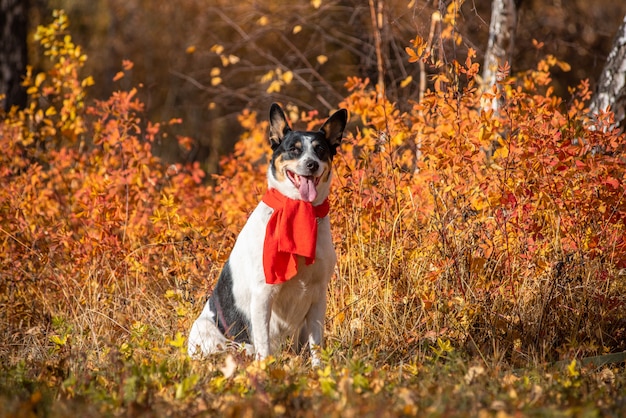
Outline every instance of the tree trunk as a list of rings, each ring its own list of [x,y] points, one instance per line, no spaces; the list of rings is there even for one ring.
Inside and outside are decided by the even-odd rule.
[[[601,111],[605,111],[609,106],[614,113],[616,125],[622,128],[625,128],[626,108],[626,15],[623,21],[615,36],[613,46],[599,79],[596,91],[590,103],[590,113],[595,114]]]
[[[521,2],[521,0],[493,0],[488,43],[487,49],[485,53],[482,76],[484,89],[488,91],[497,81],[497,76],[498,68],[506,62],[510,63],[513,50],[517,21],[517,7]],[[497,109],[497,102],[494,100],[490,106]]]
[[[384,64],[382,50],[382,37],[381,33],[383,28],[383,0],[378,0],[376,7],[374,4],[374,0],[369,0],[370,13],[371,17],[373,34],[374,34],[377,63],[378,80],[377,83],[378,91],[377,96],[380,101],[385,96],[384,71]]]
[[[7,112],[12,106],[25,107],[27,98],[26,93],[21,84],[26,71],[27,59],[27,0],[0,0],[0,95],[5,94],[4,100],[0,100],[0,104]]]

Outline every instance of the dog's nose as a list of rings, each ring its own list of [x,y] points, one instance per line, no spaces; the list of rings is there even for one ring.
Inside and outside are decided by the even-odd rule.
[[[308,160],[305,164],[306,168],[312,172],[317,171],[317,170],[319,167],[319,163],[316,161],[312,160]]]

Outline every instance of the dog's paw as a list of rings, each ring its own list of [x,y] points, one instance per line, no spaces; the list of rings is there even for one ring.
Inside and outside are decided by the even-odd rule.
[[[317,368],[321,367],[321,348],[319,345],[315,344],[311,346],[310,352],[311,360],[311,364],[312,368]]]
[[[311,367],[315,369],[316,368],[320,368],[321,366],[321,361],[318,357],[314,357],[312,358],[311,359]]]
[[[233,341],[232,345],[242,352],[249,356],[253,356],[255,355],[255,351],[253,345],[244,343],[238,344],[240,343],[234,343]]]
[[[214,323],[203,318],[198,320],[193,324],[188,341],[188,355],[192,358],[197,359],[209,354],[224,351],[228,346],[228,341],[215,325]]]

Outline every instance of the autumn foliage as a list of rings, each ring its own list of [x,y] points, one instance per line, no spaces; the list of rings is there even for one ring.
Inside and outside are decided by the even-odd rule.
[[[548,55],[532,70],[511,76],[503,67],[501,84],[484,93],[476,81],[478,66],[471,55],[441,70],[440,83],[403,113],[366,79],[348,78],[349,94],[339,106],[350,110],[351,126],[335,162],[334,190],[330,198],[332,229],[340,260],[328,294],[327,357],[351,358],[356,352],[364,363],[352,362],[347,370],[352,391],[380,393],[370,364],[387,368],[436,361],[455,349],[470,356],[498,356],[513,366],[626,350],[626,168],[624,135],[612,129],[611,113],[589,116],[585,107],[591,93],[584,81],[565,100],[552,94],[550,71],[555,65],[567,66]],[[198,165],[166,164],[150,152],[155,141],[178,140],[180,147],[189,147],[190,138],[168,138],[166,126],[185,121],[147,121],[136,88],[116,91],[107,101],[88,101],[88,88],[94,81],[79,74],[86,58],[68,35],[65,14],[58,13],[53,23],[36,34],[51,62],[49,71],[27,76],[29,107],[4,114],[0,123],[0,307],[3,362],[33,377],[39,369],[53,385],[62,383],[59,396],[72,397],[77,387],[87,387],[120,407],[131,405],[127,397],[140,404],[157,392],[160,399],[181,399],[197,390],[221,393],[255,384],[255,380],[227,380],[231,374],[213,367],[198,375],[197,365],[184,358],[185,334],[212,286],[241,226],[264,192],[268,148],[266,116],[242,110],[240,121],[244,131],[232,154],[221,159],[221,173],[208,179]],[[342,374],[327,368],[314,377],[323,395],[340,396]],[[327,115],[295,112],[292,122],[300,128],[317,129]],[[106,370],[109,364],[120,366],[121,375]],[[290,383],[307,397],[302,381]],[[401,396],[402,390],[391,388],[388,396]],[[126,61],[117,79],[133,66]],[[285,368],[278,380],[290,381]],[[158,392],[172,384],[173,392]]]

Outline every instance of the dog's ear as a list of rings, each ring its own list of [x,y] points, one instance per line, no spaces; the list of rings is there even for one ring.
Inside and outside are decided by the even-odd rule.
[[[282,108],[278,104],[272,103],[270,110],[270,115],[269,119],[270,125],[270,131],[269,136],[272,150],[275,150],[280,144],[285,134],[291,130]]]
[[[331,155],[335,155],[342,139],[347,120],[348,114],[346,109],[340,109],[332,115],[327,120],[320,129],[331,146]]]

